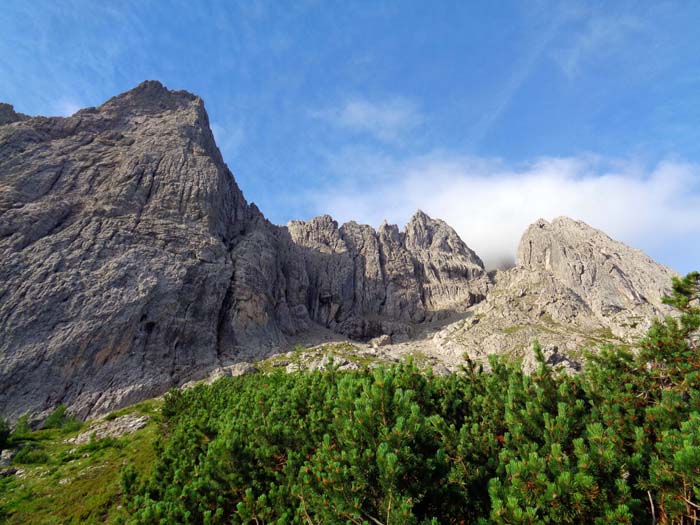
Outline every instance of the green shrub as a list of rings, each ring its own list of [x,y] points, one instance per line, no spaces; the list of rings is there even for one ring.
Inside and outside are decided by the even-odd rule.
[[[65,405],[61,404],[45,419],[41,428],[48,429],[60,429],[65,433],[76,431],[82,427],[82,423],[74,417],[67,414]]]
[[[24,414],[18,419],[12,432],[9,440],[11,445],[15,445],[28,438],[32,436],[32,431],[29,422],[29,418],[28,414]]]
[[[534,350],[540,366],[528,376],[517,365],[493,357],[488,374],[469,361],[461,374],[438,377],[420,372],[412,363],[371,370],[260,374],[222,379],[212,384],[165,396],[163,433],[153,470],[139,479],[133,470],[124,469],[121,482],[132,524],[185,523],[230,524],[256,523],[395,524],[462,523],[547,523],[570,524],[694,523],[700,509],[700,357],[693,334],[700,328],[700,310],[693,306],[700,295],[700,273],[674,280],[674,295],[666,300],[678,308],[681,316],[657,321],[634,353],[625,348],[608,347],[589,359],[584,373],[572,377],[551,371],[537,345]]]
[[[49,462],[49,457],[45,450],[36,444],[30,443],[22,447],[13,459],[13,464],[43,464]]]
[[[121,471],[120,478],[120,485],[121,491],[124,496],[133,496],[137,489],[137,478],[138,480],[137,472],[133,465],[128,465]]]
[[[44,421],[42,427],[46,429],[53,428],[59,428],[61,427],[65,417],[66,408],[64,404],[60,404]]]

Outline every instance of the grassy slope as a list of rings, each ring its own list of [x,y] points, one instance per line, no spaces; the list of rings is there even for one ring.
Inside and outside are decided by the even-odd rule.
[[[147,414],[153,417],[144,428],[115,440],[109,438],[81,446],[64,442],[89,428],[87,422],[80,431],[66,432],[59,429],[38,430],[32,433],[27,441],[35,444],[48,455],[48,462],[39,464],[13,464],[13,468],[25,470],[22,476],[0,477],[0,523],[10,525],[98,524],[111,523],[127,516],[121,505],[120,475],[123,467],[130,463],[141,473],[152,465],[155,454],[153,446],[159,433],[159,413],[162,399],[146,401],[114,412],[107,417],[112,418],[128,414]],[[356,354],[355,348],[348,344],[330,344],[316,350],[298,350],[286,356],[276,356],[256,364],[263,373],[271,372],[280,366],[278,360],[302,365],[305,357],[321,357],[327,353],[366,365],[372,360]]]
[[[121,506],[120,471],[129,462],[140,472],[150,468],[154,458],[154,443],[158,434],[158,416],[160,401],[150,400],[119,411],[115,415],[134,414],[148,414],[153,416],[145,428],[117,439],[108,438],[79,446],[64,442],[80,432],[63,433],[60,429],[41,430],[32,433],[31,437],[48,455],[48,463],[30,465],[16,464],[12,467],[25,470],[23,477],[13,476],[0,479],[0,523],[13,524],[92,524],[110,522],[126,515]]]

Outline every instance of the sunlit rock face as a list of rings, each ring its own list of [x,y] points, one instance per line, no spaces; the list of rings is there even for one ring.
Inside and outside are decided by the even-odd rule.
[[[672,313],[671,309],[662,303],[661,298],[669,293],[672,279],[677,273],[655,262],[643,253],[611,238],[583,222],[560,216],[551,222],[540,219],[528,227],[518,244],[516,268],[494,273],[494,283],[485,300],[472,309],[473,317],[464,322],[450,326],[436,334],[434,344],[444,353],[465,353],[474,359],[482,359],[491,354],[504,354],[522,358],[527,369],[533,366],[532,344],[536,339],[548,354],[564,361],[580,362],[583,349],[595,350],[602,344],[631,344],[645,333],[654,319]]]

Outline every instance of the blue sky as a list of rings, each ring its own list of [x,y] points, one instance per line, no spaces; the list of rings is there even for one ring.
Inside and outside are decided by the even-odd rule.
[[[535,219],[563,214],[582,219],[682,272],[700,268],[700,36],[700,2],[386,2],[122,1],[118,2],[5,0],[0,8],[0,99],[29,114],[67,115],[81,107],[96,105],[144,80],[156,78],[172,89],[186,89],[204,98],[219,146],[249,201],[254,201],[274,223],[329,213],[341,221],[353,218],[376,226],[384,219],[403,224],[417,208],[447,220],[491,265],[512,255],[522,230]]]

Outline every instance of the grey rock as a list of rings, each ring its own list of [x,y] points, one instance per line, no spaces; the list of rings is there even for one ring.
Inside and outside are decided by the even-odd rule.
[[[655,262],[642,252],[629,247],[580,221],[560,217],[550,222],[539,220],[528,228],[520,241],[516,268],[494,273],[494,284],[486,299],[472,309],[473,317],[451,325],[435,334],[433,340],[440,352],[454,354],[465,351],[472,359],[482,359],[491,354],[503,354],[521,358],[526,369],[531,370],[535,363],[532,352],[532,344],[536,339],[545,351],[551,348],[557,349],[552,359],[569,370],[576,371],[580,366],[579,358],[582,349],[594,350],[605,343],[631,343],[644,334],[653,319],[673,312],[661,302],[661,297],[670,292],[671,278],[677,275],[672,270]]]
[[[451,374],[452,372],[449,368],[442,364],[438,364],[431,367],[433,374],[437,376],[446,376]]]
[[[386,335],[382,335],[382,336],[377,337],[370,340],[369,343],[372,347],[376,348],[384,346],[386,346],[392,343],[392,340],[390,336]]]
[[[0,347],[0,404],[4,416],[16,417],[26,412],[46,412],[62,401],[79,417],[104,412],[163,392],[188,376],[202,374],[220,362],[221,338],[218,315],[225,300],[235,266],[229,251],[241,238],[253,215],[215,146],[202,101],[189,93],[168,91],[156,82],[148,82],[95,108],[83,110],[68,118],[33,118],[0,127]]]
[[[24,472],[22,469],[19,469],[11,467],[9,468],[0,468],[0,478],[10,477],[11,476],[15,476]]]
[[[289,338],[316,324],[361,340],[383,334],[410,335],[413,325],[441,308],[466,307],[483,297],[488,283],[481,261],[446,224],[418,213],[401,233],[396,226],[383,225],[378,231],[352,222],[340,227],[328,216],[280,227],[270,224],[255,206],[247,204],[215,144],[201,99],[189,93],[169,90],[152,80],[95,108],[84,109],[67,118],[27,118],[6,105],[0,107],[0,314],[0,407],[10,419],[30,411],[39,419],[61,402],[80,418],[102,413],[164,392],[169,388],[208,377],[214,370],[279,352]]]
[[[17,122],[31,118],[27,115],[15,112],[13,106],[9,104],[0,102],[0,126]]]
[[[349,364],[348,360],[342,357],[333,355],[324,355],[320,360],[313,359],[309,362],[305,363],[305,367],[311,370],[325,370],[329,368],[332,362],[334,367],[342,368]]]
[[[582,363],[574,359],[565,352],[560,352],[556,345],[549,345],[541,349],[545,360],[545,365],[555,370],[571,375],[580,372],[583,368]],[[534,370],[538,365],[534,352],[530,352],[525,355],[523,365],[526,370]]]
[[[670,312],[660,299],[668,292],[672,277],[678,275],[672,270],[657,263],[641,251],[631,248],[582,222],[565,217],[558,217],[550,223],[541,219],[527,229],[518,247],[518,267],[531,272],[548,272],[560,283],[580,297],[594,315],[615,329],[633,317],[650,318]],[[623,335],[625,331],[620,330],[618,335]]]
[[[144,428],[147,424],[150,418],[149,416],[137,416],[129,414],[110,420],[104,420],[93,423],[88,430],[82,432],[75,437],[66,440],[65,442],[70,444],[81,445],[89,442],[93,440],[103,439],[108,437],[117,438]]]
[[[305,222],[293,221],[286,225],[297,257],[302,259],[305,276],[297,277],[297,282],[306,283],[307,309],[310,320],[356,339],[365,339],[384,334],[410,334],[412,325],[443,309],[464,309],[484,298],[489,282],[482,262],[446,223],[431,218],[419,210],[401,232],[396,225],[383,224],[376,232],[372,227],[351,222],[340,226],[328,215]]]
[[[18,447],[14,449],[5,449],[0,452],[0,467],[4,467],[12,465],[12,460],[19,450]]]

